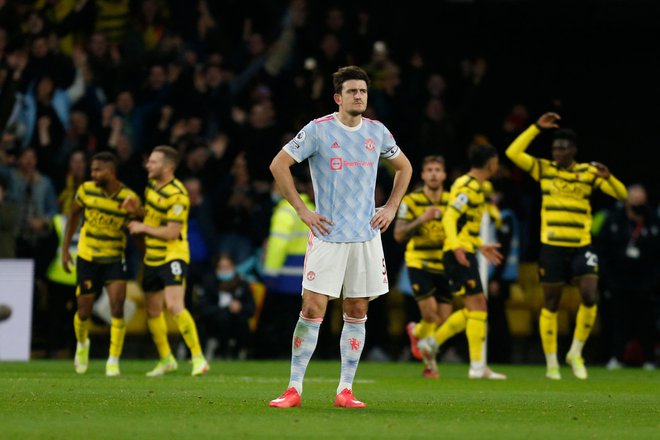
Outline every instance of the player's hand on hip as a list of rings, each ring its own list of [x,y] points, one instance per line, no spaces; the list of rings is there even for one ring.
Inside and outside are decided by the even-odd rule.
[[[464,248],[460,247],[453,250],[453,253],[456,260],[459,264],[466,267],[470,267],[470,263],[466,255],[466,251]]]
[[[382,207],[376,208],[376,213],[372,219],[370,223],[372,228],[378,228],[381,232],[385,232],[393,220],[397,210],[386,205]]]
[[[326,217],[315,212],[308,210],[299,215],[302,221],[309,227],[311,231],[314,236],[322,235],[326,235],[330,233],[330,228],[328,227],[333,225],[332,221]]]

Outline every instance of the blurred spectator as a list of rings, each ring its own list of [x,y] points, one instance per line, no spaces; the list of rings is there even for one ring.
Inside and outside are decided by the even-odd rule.
[[[247,124],[243,127],[240,144],[241,149],[245,152],[245,157],[250,176],[257,191],[269,191],[273,179],[270,171],[268,159],[273,158],[282,147],[281,140],[282,130],[277,126],[273,107],[270,101],[252,105],[250,109]]]
[[[127,29],[128,29],[130,8],[130,0],[95,0],[98,10],[96,19],[95,30],[105,35],[107,39],[110,43],[122,43],[124,40]]]
[[[204,195],[201,180],[195,177],[189,177],[183,180],[190,200],[190,209],[188,217],[188,238],[190,250],[190,260],[186,282],[186,306],[196,316],[198,307],[194,304],[195,298],[195,289],[203,284],[205,276],[213,272],[212,262],[211,260],[217,249],[217,239],[213,221],[212,208]]]
[[[89,124],[89,118],[86,112],[81,109],[73,107],[71,111],[69,129],[65,135],[58,159],[58,167],[64,168],[66,164],[65,160],[75,151],[82,151],[87,157],[91,157],[100,150],[101,146],[95,135],[91,130]]]
[[[218,251],[230,255],[237,265],[248,259],[253,253],[254,249],[250,238],[252,229],[252,213],[255,203],[251,180],[244,154],[242,153],[235,158],[229,173],[219,185],[217,200],[213,203],[216,207],[215,216],[215,222],[219,235]]]
[[[18,212],[16,253],[18,258],[35,258],[35,274],[37,278],[42,278],[47,265],[51,259],[53,249],[49,247],[50,223],[52,218],[57,212],[57,201],[53,185],[50,178],[40,173],[37,169],[37,157],[34,149],[30,148],[20,151],[17,162],[17,167],[10,169],[9,194],[11,199],[16,203]]]
[[[249,284],[243,280],[236,271],[234,262],[230,256],[224,254],[219,257],[215,266],[215,282],[205,290],[200,302],[200,310],[207,340],[205,354],[206,358],[211,361],[217,348],[220,348],[220,356],[242,359],[246,358],[248,353],[250,333],[248,320],[255,312],[255,304]]]
[[[85,181],[87,176],[87,159],[83,151],[78,150],[71,153],[65,175],[61,191],[58,195],[57,204],[58,202],[59,212],[66,216],[69,215],[74,198],[79,185]]]
[[[4,178],[0,175],[0,259],[7,258],[15,258],[15,233],[16,223],[18,219],[18,214],[16,206],[13,202],[7,199],[7,183]]]
[[[658,292],[660,278],[657,269],[660,263],[660,220],[649,204],[646,188],[639,184],[628,187],[628,200],[605,212],[602,222],[595,223],[595,244],[598,250],[602,295],[601,302],[603,310],[603,326],[608,338],[608,348],[610,359],[607,365],[608,369],[616,369],[633,362],[625,357],[626,344],[633,340],[638,340],[643,350],[643,366],[647,369],[656,369],[654,349],[658,342],[658,330],[655,323],[658,317],[654,315],[660,298]]]

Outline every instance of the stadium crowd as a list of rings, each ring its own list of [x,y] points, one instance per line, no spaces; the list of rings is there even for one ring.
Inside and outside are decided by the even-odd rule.
[[[245,282],[262,282],[262,248],[269,235],[274,208],[281,199],[268,166],[279,150],[309,119],[333,112],[331,75],[339,66],[357,65],[365,69],[372,79],[366,116],[384,122],[412,163],[417,180],[424,156],[442,155],[447,163],[447,186],[468,169],[467,152],[469,145],[487,143],[497,147],[503,165],[493,181],[501,208],[514,215],[519,223],[519,261],[535,261],[538,253],[540,194],[528,176],[504,158],[504,149],[537,119],[524,99],[509,101],[507,111],[493,101],[500,95],[499,84],[491,76],[489,58],[471,50],[438,59],[432,51],[393,40],[382,17],[369,2],[253,1],[157,0],[0,0],[0,258],[31,258],[36,262],[33,349],[50,357],[72,340],[73,290],[55,276],[50,264],[56,257],[58,241],[55,218],[68,215],[77,187],[88,178],[90,157],[99,152],[110,151],[119,158],[118,178],[138,194],[143,194],[148,179],[143,163],[155,146],[172,145],[183,158],[176,173],[190,194],[189,235],[191,254],[186,301],[196,317],[209,315],[203,293],[215,273],[218,255],[227,254]],[[596,200],[594,206],[603,220],[597,234],[609,276],[605,280],[605,330],[613,335],[613,352],[605,354],[623,364],[625,343],[635,336],[621,329],[636,323],[636,307],[624,306],[631,272],[615,271],[629,264],[631,241],[617,234],[616,222],[627,228],[626,205]],[[657,276],[660,248],[657,234],[641,233],[659,226],[653,198],[643,199],[644,220],[628,218],[639,227],[633,238],[645,244],[633,248],[644,251],[644,271],[634,273],[645,282],[630,295],[648,314],[643,320],[644,363],[657,360],[660,292]],[[375,359],[394,356],[388,326],[388,302],[381,300],[371,305],[369,325],[372,329],[366,351]],[[392,286],[403,261],[404,246],[394,240],[390,229],[382,238]],[[288,357],[289,353],[259,352],[259,344],[245,335],[243,322],[238,339],[242,355]],[[135,246],[128,245],[129,272],[134,279],[140,276],[140,257]],[[380,173],[376,197],[391,188],[391,169]],[[198,322],[203,340],[226,324]],[[543,111],[563,111],[563,102],[555,99],[544,103]],[[335,347],[319,342],[319,355],[336,356]],[[493,356],[508,349],[505,325],[501,345],[491,348]],[[505,319],[503,295],[492,321]],[[414,302],[406,297],[407,313],[414,314]],[[264,309],[260,318],[271,320]],[[608,164],[616,174],[618,164]]]

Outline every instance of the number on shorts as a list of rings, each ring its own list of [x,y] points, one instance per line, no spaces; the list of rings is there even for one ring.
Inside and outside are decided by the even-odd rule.
[[[598,258],[596,254],[590,251],[585,252],[586,264],[589,266],[596,267],[598,263]]]
[[[175,261],[171,263],[171,270],[173,275],[176,276],[180,276],[182,273],[182,268],[180,263],[181,262]]]

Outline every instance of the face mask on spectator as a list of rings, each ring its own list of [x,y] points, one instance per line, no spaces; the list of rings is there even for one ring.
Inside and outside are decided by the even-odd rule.
[[[224,282],[233,280],[235,276],[236,272],[235,271],[225,272],[218,271],[217,273],[216,271],[216,277],[218,281],[224,281]]]

